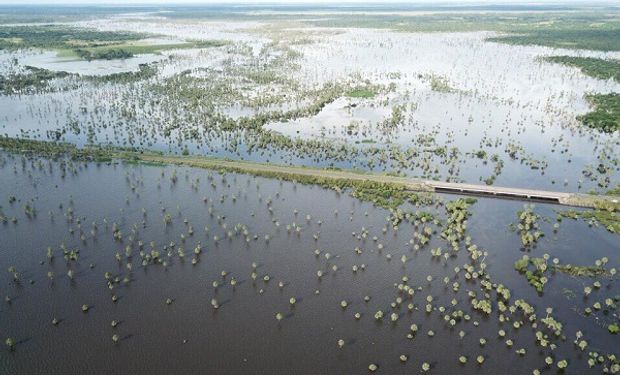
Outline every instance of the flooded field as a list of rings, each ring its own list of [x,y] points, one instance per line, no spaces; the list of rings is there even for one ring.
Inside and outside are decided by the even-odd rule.
[[[558,5],[496,5],[469,7],[377,6],[172,6],[0,8],[0,266],[0,337],[6,345],[0,352],[1,374],[212,374],[406,374],[579,374],[620,373],[619,333],[620,185],[620,44],[620,12],[617,7]],[[516,200],[440,194],[380,180],[386,176],[586,194],[602,199],[588,209]],[[305,174],[268,170],[274,165],[303,167]],[[216,160],[261,162],[238,167],[218,165]]]
[[[131,371],[135,373],[210,372],[309,373],[364,373],[372,362],[384,373],[416,373],[428,362],[433,372],[495,373],[502,370],[528,373],[535,368],[546,369],[545,357],[569,361],[571,374],[587,371],[587,352],[613,350],[617,338],[607,333],[607,325],[618,319],[614,298],[619,292],[616,276],[578,277],[552,271],[543,293],[538,293],[513,266],[522,256],[559,258],[561,264],[590,265],[605,257],[609,271],[619,262],[617,235],[566,218],[555,230],[554,206],[535,206],[544,235],[534,247],[523,250],[517,233],[510,229],[524,203],[481,199],[470,207],[467,229],[455,248],[440,237],[447,228],[446,209],[457,197],[435,197],[429,205],[402,208],[418,215],[393,227],[389,211],[322,188],[243,175],[215,173],[197,169],[136,165],[59,162],[3,154],[1,173],[5,182],[0,189],[3,200],[2,248],[0,263],[15,271],[2,274],[2,291],[8,301],[1,308],[0,332],[15,339],[18,350],[2,353],[0,362],[4,373],[102,373]],[[482,300],[488,298],[493,311],[489,314],[473,308],[471,294]],[[540,321],[549,315],[563,324],[558,337]],[[585,309],[609,298],[613,304],[584,316]],[[578,330],[588,345],[583,352],[573,343]],[[535,344],[538,330],[550,340],[544,347]],[[508,300],[496,295],[499,284],[510,291]],[[515,307],[525,300],[534,310],[526,313]],[[474,245],[482,254],[475,262],[471,258]],[[584,296],[584,287],[592,288],[592,295]]]
[[[559,49],[537,46],[517,46],[486,41],[497,32],[416,33],[374,29],[320,27],[254,15],[252,19],[212,20],[167,18],[165,13],[145,13],[138,18],[134,12],[94,21],[80,21],[71,25],[107,32],[139,32],[151,38],[174,38],[179,41],[220,41],[226,44],[219,47],[168,50],[163,53],[138,55],[126,60],[56,61],[52,52],[24,56],[6,51],[2,59],[26,66],[65,71],[74,75],[55,81],[45,93],[0,96],[0,108],[5,108],[2,130],[7,135],[85,143],[109,144],[199,154],[214,154],[251,160],[284,163],[290,160],[309,165],[367,169],[436,179],[571,191],[613,188],[619,181],[619,143],[617,133],[607,134],[585,130],[577,118],[592,109],[586,98],[588,94],[618,92],[620,82],[589,77],[577,69],[542,60],[553,55],[617,59],[620,52]],[[141,66],[153,69],[148,75],[106,78],[122,72],[134,72]],[[93,75],[104,77],[94,81]]]
[[[135,57],[127,59],[107,60],[85,61],[59,57],[56,53],[50,52],[45,52],[23,57],[20,61],[25,65],[55,71],[62,71],[75,74],[80,74],[94,76],[102,76],[119,73],[137,71],[140,64],[148,64],[162,59],[162,56],[158,56],[151,54],[145,54]]]

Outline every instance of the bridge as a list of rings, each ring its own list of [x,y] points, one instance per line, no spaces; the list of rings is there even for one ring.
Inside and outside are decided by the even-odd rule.
[[[399,185],[410,191],[423,192],[431,192],[462,195],[473,195],[494,198],[514,199],[588,208],[604,208],[615,211],[620,211],[620,197],[613,196],[549,191],[543,190],[436,181],[350,170],[315,168],[311,167],[284,165],[237,160],[224,159],[202,156],[183,156],[144,151],[110,148],[86,147],[78,151],[77,147],[70,144],[0,137],[0,150],[22,153],[39,153],[44,155],[78,154],[82,157],[99,157],[104,156],[109,160],[114,159],[156,163],[186,165],[186,166],[219,170],[225,169],[236,172],[275,178],[285,178],[291,180],[297,180],[307,177],[320,179],[364,181]]]
[[[485,196],[501,198],[538,201],[548,203],[563,204],[569,202],[572,195],[571,193],[550,191],[493,186],[461,183],[455,183],[436,181],[427,181],[423,182],[437,193],[460,194],[466,194],[480,196]]]

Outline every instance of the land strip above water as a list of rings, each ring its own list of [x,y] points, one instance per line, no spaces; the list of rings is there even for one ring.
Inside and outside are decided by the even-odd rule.
[[[590,208],[598,208],[605,205],[611,205],[620,208],[620,197],[560,192],[481,185],[444,182],[386,175],[339,169],[325,169],[297,166],[288,166],[203,157],[175,156],[144,153],[136,155],[137,159],[148,162],[168,163],[211,169],[222,169],[265,176],[297,178],[295,176],[337,180],[372,181],[384,184],[402,185],[407,190],[418,192],[434,192],[452,194],[466,194],[477,195],[486,197],[541,201],[563,205]]]
[[[539,201],[567,206],[602,209],[614,211],[620,210],[620,197],[613,195],[604,195],[558,192],[541,190],[446,182],[388,175],[352,170],[282,165],[190,155],[172,155],[159,152],[107,147],[91,146],[80,148],[71,144],[28,140],[4,137],[0,141],[0,148],[10,152],[29,153],[55,157],[65,155],[75,159],[110,162],[116,159],[125,161],[146,163],[171,164],[249,174],[273,178],[277,178],[327,186],[335,185],[344,188],[356,183],[368,183],[391,187],[401,191],[474,195],[494,198],[498,198]]]

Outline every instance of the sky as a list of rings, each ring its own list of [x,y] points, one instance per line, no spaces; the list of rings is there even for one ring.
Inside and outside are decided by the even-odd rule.
[[[302,3],[309,4],[332,4],[337,5],[341,4],[366,3],[395,3],[418,4],[461,4],[465,5],[484,4],[551,4],[555,3],[568,4],[574,4],[576,3],[587,4],[587,0],[527,0],[523,1],[505,0],[419,0],[412,1],[402,0],[377,0],[373,1],[347,0],[281,0],[123,0],[125,1],[117,0],[0,0],[0,5],[49,4],[97,4],[101,5],[110,4],[122,5],[145,4],[240,4],[298,4]],[[599,3],[620,4],[620,0],[595,0],[594,2]]]

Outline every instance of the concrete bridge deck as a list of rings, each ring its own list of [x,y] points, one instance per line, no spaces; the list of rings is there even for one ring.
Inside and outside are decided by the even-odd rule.
[[[561,204],[568,201],[572,195],[571,193],[529,189],[515,188],[495,186],[460,183],[455,183],[436,181],[430,181],[426,180],[425,184],[432,188],[435,192],[459,194],[468,194],[501,198],[542,201],[545,202]]]

